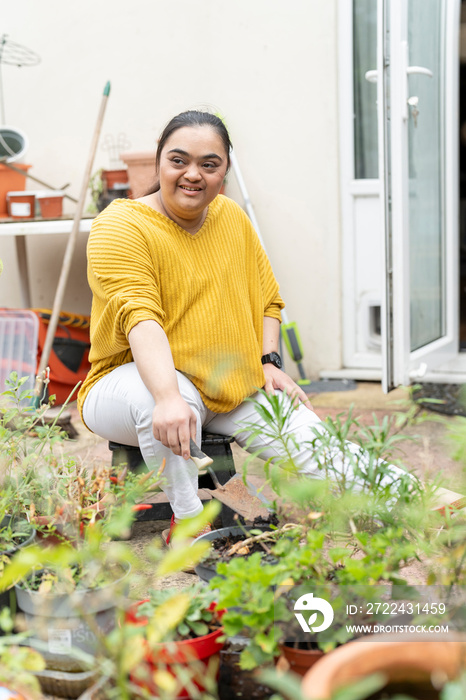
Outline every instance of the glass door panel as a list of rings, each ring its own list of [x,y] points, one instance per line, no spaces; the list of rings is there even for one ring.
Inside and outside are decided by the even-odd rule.
[[[458,116],[458,70],[459,0],[378,0],[378,59],[379,169],[383,186],[383,210],[385,282],[382,310],[383,364],[383,385],[385,390],[422,379],[429,373],[451,361],[458,354]]]
[[[365,79],[366,72],[375,69],[377,58],[377,4],[370,0],[353,0],[353,109],[354,131],[354,179],[378,179],[378,146],[377,123],[376,84]]]
[[[410,333],[410,350],[415,350],[441,337],[445,333],[444,295],[444,237],[443,156],[442,145],[444,141],[442,110],[444,99],[442,43],[443,15],[443,2],[439,0],[408,0],[408,66],[426,67],[432,74],[432,78],[426,73],[408,73],[408,150],[409,183]]]

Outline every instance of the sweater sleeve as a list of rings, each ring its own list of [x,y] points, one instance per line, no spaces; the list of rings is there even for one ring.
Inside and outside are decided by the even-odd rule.
[[[127,337],[131,329],[142,320],[155,320],[159,325],[164,326],[165,315],[162,308],[158,272],[155,267],[146,238],[147,232],[135,218],[121,208],[116,208],[111,211],[106,210],[94,221],[88,243],[88,279],[94,295],[94,303],[100,307],[99,324],[106,333],[99,333],[100,338],[107,337],[108,347],[99,349],[104,357],[106,352],[114,353],[126,349],[128,345]]]
[[[281,310],[285,305],[279,293],[279,285],[273,273],[270,262],[256,232],[252,228],[254,236],[256,256],[260,277],[264,302],[264,316],[275,318],[281,322]]]

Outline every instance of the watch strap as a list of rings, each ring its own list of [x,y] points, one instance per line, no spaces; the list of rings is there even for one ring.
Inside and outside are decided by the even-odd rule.
[[[281,368],[282,364],[280,355],[276,352],[272,352],[264,355],[261,358],[261,362],[263,365],[269,363],[270,363],[279,368]]]

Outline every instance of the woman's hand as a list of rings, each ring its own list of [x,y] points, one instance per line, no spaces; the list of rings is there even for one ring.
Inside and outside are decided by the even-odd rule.
[[[309,410],[314,410],[308,397],[305,393],[287,374],[270,363],[266,363],[263,367],[265,378],[265,383],[263,387],[267,394],[273,394],[275,390],[281,390],[289,395],[295,408],[301,403],[306,406]]]
[[[184,399],[178,394],[162,400],[159,399],[153,411],[152,424],[154,437],[171,450],[175,455],[182,456],[187,460],[190,458],[190,438],[196,441],[196,416]]]

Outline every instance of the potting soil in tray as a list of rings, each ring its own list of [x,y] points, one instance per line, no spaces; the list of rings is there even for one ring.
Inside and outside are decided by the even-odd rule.
[[[239,542],[246,540],[250,535],[241,534],[239,535],[227,535],[212,542],[213,548],[202,562],[205,565],[216,565],[220,562],[227,562],[231,560],[232,556],[228,552],[232,546]],[[260,542],[254,542],[247,545],[248,553],[235,553],[234,557],[248,557],[256,552],[260,552],[263,556],[264,563],[271,563],[277,561],[272,555],[268,554]],[[265,542],[266,547],[270,548],[271,542]]]
[[[247,645],[249,640],[245,638],[240,638],[236,637],[228,641],[220,652],[220,666],[218,688],[218,692],[219,700],[265,700],[269,698],[274,694],[272,689],[260,683],[255,676],[255,671],[246,671],[240,668],[240,653]]]
[[[13,553],[20,547],[31,539],[32,540],[34,532],[32,527],[29,522],[21,520],[14,523],[10,526],[9,522],[9,516],[5,516],[0,524],[0,551],[6,554]],[[11,527],[11,536],[7,531],[9,527]]]

